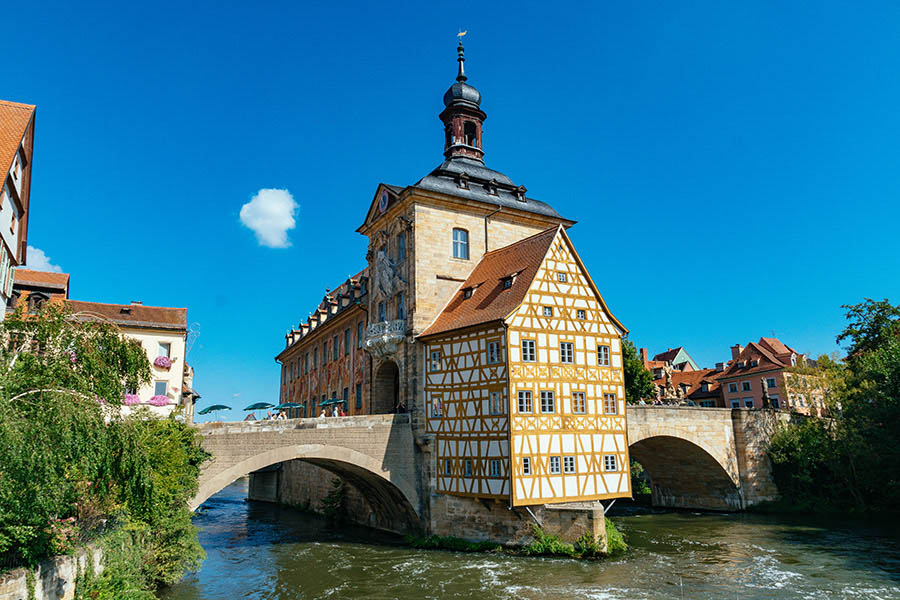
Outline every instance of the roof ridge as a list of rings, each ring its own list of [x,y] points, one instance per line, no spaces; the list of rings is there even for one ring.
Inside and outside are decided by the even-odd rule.
[[[479,262],[488,256],[501,251],[504,251],[516,246],[532,240],[540,236],[552,231],[556,233],[563,225],[556,225],[527,237],[507,245],[485,253],[479,261]]]
[[[15,107],[29,109],[31,110],[36,109],[36,105],[34,105],[12,101],[4,100],[0,99],[0,104]]]
[[[172,310],[187,310],[187,307],[169,307],[140,304],[136,304],[108,303],[91,301],[79,300],[73,300],[71,299],[67,302],[76,302],[88,304],[94,304],[106,306],[136,307],[161,309]]]

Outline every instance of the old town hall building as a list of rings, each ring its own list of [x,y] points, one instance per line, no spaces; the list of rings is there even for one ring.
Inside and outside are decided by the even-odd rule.
[[[358,231],[369,239],[366,268],[327,292],[313,314],[286,334],[286,348],[276,357],[281,365],[281,401],[303,404],[289,416],[312,418],[334,404],[350,415],[409,412],[430,493],[521,506],[631,496],[620,338],[627,330],[611,313],[565,230],[575,224],[547,204],[527,196],[527,189],[485,165],[481,95],[467,80],[461,43],[457,80],[443,96],[444,161],[417,183],[404,187],[380,183]]]

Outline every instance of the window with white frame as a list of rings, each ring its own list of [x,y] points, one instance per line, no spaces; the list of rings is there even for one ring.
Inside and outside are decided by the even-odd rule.
[[[597,350],[597,356],[598,366],[610,366],[610,347],[607,345],[598,345]]]
[[[586,311],[583,309],[577,309],[576,312],[577,319],[583,320],[586,319]]]
[[[549,306],[543,306],[543,316],[548,317],[552,317],[553,315],[553,307]]]
[[[610,455],[604,455],[604,471],[617,471],[617,466],[616,455]]]
[[[770,377],[766,379],[767,386],[770,388],[775,388],[777,387],[777,383],[776,378],[772,377]]]
[[[555,400],[553,391],[540,391],[541,409],[541,413],[555,413]]]
[[[557,278],[558,282],[563,282],[563,283],[567,282],[567,274],[564,272],[559,271],[561,272],[557,272]]]
[[[435,350],[436,351],[431,351],[430,355],[429,372],[437,372],[441,370],[441,351]]]
[[[737,393],[738,391],[738,386],[736,382],[728,383],[729,387],[729,392],[732,393]]]
[[[564,473],[568,474],[572,474],[576,473],[576,461],[574,456],[563,456],[563,469]]]
[[[616,394],[612,393],[604,393],[604,414],[614,415],[617,414],[617,399]]]
[[[523,475],[532,475],[531,464],[531,459],[528,457],[522,457],[522,469]]]
[[[518,414],[528,414],[533,413],[532,392],[530,391],[518,391]]]
[[[574,359],[573,344],[570,342],[561,342],[560,345],[560,363],[573,363]]]
[[[535,340],[522,339],[522,361],[527,362],[534,362],[536,359],[536,344]]]
[[[168,389],[168,381],[156,381],[154,387],[154,395],[159,395],[166,396]]]
[[[499,459],[490,459],[490,477],[495,478],[501,478],[501,464]]]
[[[749,381],[745,381],[741,382],[742,387],[742,391],[751,391],[752,389],[751,382]]]
[[[502,392],[498,391],[493,391],[495,392],[490,392],[489,400],[490,408],[490,415],[500,415],[505,414],[505,412],[502,400]]]
[[[469,233],[464,229],[454,228],[452,234],[452,257],[459,259],[469,259]]]
[[[158,352],[157,357],[163,357],[170,358],[171,347],[171,343],[167,342],[158,342]]]
[[[560,456],[551,456],[549,459],[549,474],[559,474],[561,471]]]
[[[494,341],[492,342],[488,342],[488,364],[495,364],[501,362],[500,355],[500,341]]]
[[[468,478],[468,477],[472,477],[473,471],[473,463],[472,459],[465,459],[464,464],[464,476]]]
[[[573,392],[572,397],[572,412],[582,414],[586,412],[586,407],[585,394],[582,392]]]

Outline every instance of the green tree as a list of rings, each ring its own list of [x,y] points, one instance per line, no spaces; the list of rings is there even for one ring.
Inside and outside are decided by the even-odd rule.
[[[634,344],[628,338],[622,338],[622,352],[626,399],[629,403],[636,403],[642,399],[648,399],[655,396],[655,387],[651,373],[645,368]]]
[[[842,333],[837,336],[837,343],[849,342],[848,351],[850,359],[881,347],[886,340],[900,336],[900,306],[894,306],[886,299],[877,302],[867,297],[863,302],[853,305],[843,305],[849,323]]]

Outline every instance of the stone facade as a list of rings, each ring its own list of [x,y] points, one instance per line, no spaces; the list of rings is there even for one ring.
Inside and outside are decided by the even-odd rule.
[[[98,574],[103,573],[102,554],[101,548],[90,548],[79,552],[71,556],[60,556],[42,561],[34,571],[34,596],[30,595],[28,583],[28,570],[22,568],[0,575],[0,600],[28,600],[32,598],[36,600],[73,600],[75,596],[75,583],[79,572],[84,573],[89,561],[93,562],[93,573]]]

